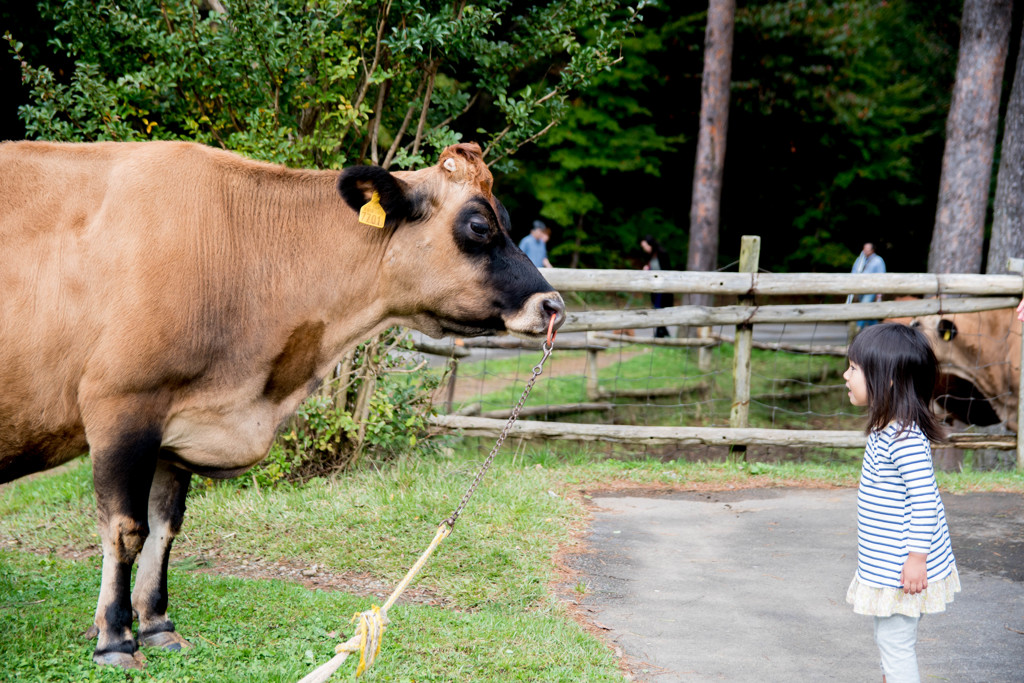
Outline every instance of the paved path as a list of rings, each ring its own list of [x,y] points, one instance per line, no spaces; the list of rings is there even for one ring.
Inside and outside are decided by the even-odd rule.
[[[773,489],[716,493],[684,493],[653,497],[594,495],[594,521],[586,539],[586,552],[569,560],[588,589],[580,605],[593,621],[609,629],[609,638],[632,660],[637,680],[661,683],[717,681],[763,683],[799,681],[880,682],[870,618],[853,614],[844,597],[856,563],[855,490]],[[1022,683],[1024,675],[1024,497],[1016,494],[944,495],[964,590],[946,613],[924,617],[920,627],[918,652],[923,681],[970,683]],[[569,585],[564,595],[579,597]]]

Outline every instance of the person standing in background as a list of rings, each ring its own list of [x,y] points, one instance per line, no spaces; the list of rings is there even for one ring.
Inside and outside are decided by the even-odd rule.
[[[671,270],[671,265],[667,254],[653,235],[646,235],[640,242],[641,247],[647,255],[649,261],[643,266],[643,270]],[[670,293],[651,292],[651,298],[652,308],[657,309],[673,306],[674,302],[674,295]],[[671,336],[666,326],[659,326],[655,332],[655,338],[667,337]]]
[[[873,243],[865,243],[851,270],[853,274],[866,273],[886,273],[885,261],[874,250]],[[862,303],[881,301],[881,294],[861,294],[858,300]],[[876,324],[879,320],[861,320],[857,322],[857,329]],[[848,295],[846,304],[852,303],[855,295]]]
[[[546,244],[550,236],[550,232],[542,221],[534,220],[532,227],[531,232],[521,240],[518,246],[530,259],[533,264],[539,268],[544,267],[553,267],[548,259]]]

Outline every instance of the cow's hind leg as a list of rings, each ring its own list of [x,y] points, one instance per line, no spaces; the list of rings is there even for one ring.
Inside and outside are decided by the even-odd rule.
[[[141,668],[144,661],[132,635],[131,569],[148,535],[148,502],[161,440],[159,430],[154,428],[119,431],[107,444],[105,439],[90,438],[98,513],[103,552],[101,585],[93,629],[98,638],[93,658],[95,662],[130,668]]]
[[[167,615],[168,600],[167,579],[168,561],[172,543],[180,529],[185,511],[185,501],[191,476],[189,472],[176,468],[164,461],[159,461],[157,467],[149,497],[149,524],[150,532],[139,558],[139,567],[132,596],[132,604],[139,621],[138,639],[142,645],[162,647],[169,650],[178,650],[190,647],[190,643],[176,633],[174,625]]]

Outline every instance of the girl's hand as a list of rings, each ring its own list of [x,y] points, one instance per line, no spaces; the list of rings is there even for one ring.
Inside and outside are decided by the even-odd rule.
[[[901,572],[900,578],[903,585],[904,593],[911,594],[919,594],[928,587],[926,563],[927,554],[914,552],[910,552]]]

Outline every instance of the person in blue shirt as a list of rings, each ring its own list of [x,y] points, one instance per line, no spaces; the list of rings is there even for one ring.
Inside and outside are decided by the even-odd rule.
[[[886,273],[885,261],[875,251],[872,243],[865,243],[851,270],[853,274],[864,273]],[[863,303],[881,300],[881,294],[861,294],[858,300]],[[861,320],[856,322],[858,329],[877,324],[879,320]],[[848,295],[847,300],[848,304],[853,302],[855,295]]]
[[[534,220],[531,232],[520,241],[519,247],[530,259],[533,264],[539,268],[544,267],[553,267],[548,259],[546,244],[549,238],[549,233],[544,223],[539,220]]]

